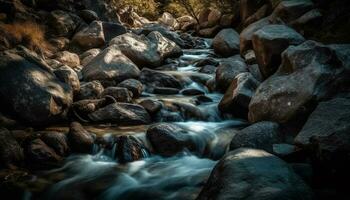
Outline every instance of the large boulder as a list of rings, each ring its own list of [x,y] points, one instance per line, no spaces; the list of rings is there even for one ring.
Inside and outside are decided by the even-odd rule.
[[[150,117],[148,113],[142,106],[134,104],[122,103],[113,103],[115,104],[111,104],[92,113],[88,115],[90,119],[95,122],[109,122],[118,124],[123,125],[132,125],[149,124],[150,122]]]
[[[243,27],[245,27],[263,18],[267,16],[271,13],[272,8],[270,3],[266,3],[258,9],[255,13],[246,19],[243,23]]]
[[[118,102],[130,103],[132,100],[132,94],[128,89],[120,87],[109,87],[105,89],[101,95],[103,97],[110,96],[112,97]]]
[[[76,122],[72,122],[70,125],[69,133],[67,135],[68,140],[71,148],[73,152],[80,153],[92,153],[94,143],[94,139],[90,133],[86,130],[84,128],[80,123]]]
[[[291,45],[299,45],[305,41],[304,37],[291,28],[285,25],[267,25],[262,28],[253,34],[252,43],[253,41],[253,46],[257,61],[259,65],[260,71],[265,79],[274,73],[275,73],[281,62],[281,53]]]
[[[122,53],[116,45],[113,45],[107,48],[94,58],[83,68],[82,72],[84,79],[89,81],[94,80],[99,80],[102,82],[110,82],[116,84],[124,80],[131,78],[138,78],[140,73],[139,69],[131,60]]]
[[[219,66],[217,67],[216,74],[216,81],[217,87],[220,91],[225,92],[237,75],[244,72],[247,72],[248,70],[247,66],[243,58],[242,59],[239,55],[235,55],[237,56],[230,57],[221,61]]]
[[[242,22],[246,21],[246,19],[247,19],[260,9],[264,4],[268,2],[268,0],[262,0],[258,1],[254,0],[241,0],[240,3],[240,14]]]
[[[98,81],[91,81],[93,82],[88,82],[82,83],[79,91],[76,96],[76,99],[80,100],[87,99],[95,99],[99,98],[104,90],[104,88],[100,82]]]
[[[6,113],[8,113],[20,120],[31,125],[38,125],[43,126],[51,122],[56,122],[65,118],[68,110],[72,102],[73,97],[73,93],[71,89],[67,84],[60,82],[50,70],[40,63],[33,60],[27,60],[15,53],[7,52],[0,56],[0,91],[1,101],[0,110]]]
[[[240,34],[240,51],[241,55],[244,55],[248,50],[253,49],[252,40],[253,34],[257,31],[263,27],[267,25],[272,24],[268,17],[266,17],[249,25],[249,26],[244,29],[243,30]]]
[[[216,9],[215,9],[211,10],[211,11],[208,16],[208,25],[206,26],[211,27],[220,23],[220,18],[221,20],[222,15],[221,11]]]
[[[272,21],[277,19],[276,18],[280,19],[284,22],[288,24],[293,21],[297,19],[306,13],[314,8],[314,4],[313,4],[312,0],[300,0],[296,1],[289,0],[285,1],[281,1],[278,5],[274,10],[271,16]]]
[[[300,132],[295,139],[295,143],[299,145],[313,149],[315,154],[319,156],[322,160],[329,161],[336,158],[346,158],[348,159],[346,163],[349,161],[348,155],[350,151],[350,99],[342,98],[337,98],[325,102],[321,102],[310,116],[306,123]]]
[[[350,45],[344,45],[335,50],[329,46],[323,45],[313,41],[307,41],[298,46],[290,46],[282,55],[282,63],[277,72],[261,84],[258,88],[249,105],[249,118],[251,122],[264,121],[262,120],[275,121],[281,123],[285,123],[293,121],[297,118],[300,120],[306,116],[314,109],[317,102],[323,99],[328,98],[343,89],[348,88],[349,82],[347,78],[349,75],[349,61],[344,54],[339,52],[349,52]]]
[[[160,32],[154,31],[147,35],[147,36],[151,41],[152,42],[157,45],[157,51],[160,56],[162,60],[162,61],[170,57],[177,57],[181,55],[182,55],[182,49],[174,42],[163,36]]]
[[[256,88],[259,86],[260,82],[255,79],[251,73],[245,72],[237,75],[226,92],[219,104],[219,110],[224,113],[232,113],[234,116],[239,117],[246,119],[248,118],[248,110],[250,101],[255,92]]]
[[[234,29],[228,28],[230,29],[225,29],[220,31],[215,37],[213,40],[213,46],[215,53],[219,54],[226,57],[232,56],[238,53],[239,53],[239,43],[240,43],[239,39],[239,35]]]
[[[160,55],[158,52],[158,44],[154,43],[144,35],[139,35],[141,36],[131,33],[127,33],[116,37],[110,41],[110,45],[116,45],[121,51],[121,52],[141,68],[146,67],[157,67],[161,65],[162,60]]]
[[[142,30],[140,30],[140,34],[148,35],[150,33],[154,31],[158,31],[159,32],[165,37],[174,42],[181,47],[185,47],[185,43],[181,38],[179,34],[175,32],[170,30],[163,26],[158,24],[147,24],[142,27]]]
[[[180,24],[179,23],[173,16],[173,15],[167,12],[164,12],[160,18],[158,20],[159,23],[169,27],[173,30],[176,30],[180,28]]]
[[[22,149],[11,133],[7,129],[1,128],[0,129],[0,167],[12,167],[12,166],[20,164],[23,160],[23,151]]]
[[[59,156],[67,156],[70,150],[68,143],[68,140],[65,134],[58,132],[46,132],[42,134],[40,138],[43,142],[53,149]]]
[[[143,68],[140,75],[140,80],[143,84],[154,87],[166,87],[182,89],[182,85],[181,82],[172,75],[168,74],[164,72],[153,70],[147,68]]]
[[[85,49],[97,48],[103,46],[105,43],[105,38],[103,30],[103,25],[101,21],[94,21],[87,27],[83,29],[74,35],[72,42],[76,43],[77,44],[81,47]]]
[[[280,141],[279,136],[280,138],[279,125],[276,123],[263,121],[265,122],[259,122],[251,125],[237,132],[232,139],[230,145],[230,150],[234,150],[242,147],[258,149],[264,150],[270,153],[274,152],[273,151],[273,145],[279,142]]]
[[[81,63],[82,66],[85,66],[94,58],[100,53],[101,53],[101,50],[97,48],[93,48],[95,49],[91,49],[86,51],[82,54],[80,55]]]
[[[197,198],[199,200],[226,200],[230,199],[241,200],[262,200],[284,199],[295,200],[311,200],[313,196],[311,190],[287,163],[277,157],[262,150],[258,150],[245,148],[241,148],[228,153],[221,159],[212,172],[206,184]]]
[[[147,131],[146,136],[150,142],[155,152],[163,156],[172,156],[186,149],[194,150],[196,145],[191,136],[190,133],[175,124],[162,123],[151,126]]]

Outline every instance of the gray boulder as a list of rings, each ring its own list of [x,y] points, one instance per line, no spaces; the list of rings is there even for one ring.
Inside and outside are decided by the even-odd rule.
[[[88,49],[102,47],[105,43],[105,38],[103,30],[103,25],[101,21],[94,21],[87,27],[83,29],[75,34],[72,40],[72,42],[77,44],[84,49]]]
[[[213,40],[213,46],[215,53],[216,53],[225,57],[233,56],[234,55],[239,53],[239,43],[240,43],[239,39],[239,35],[234,29],[228,28],[230,29],[224,29],[219,32],[215,37]]]

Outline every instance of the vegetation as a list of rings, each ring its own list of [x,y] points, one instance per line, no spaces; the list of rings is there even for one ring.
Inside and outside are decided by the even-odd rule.
[[[45,31],[43,27],[34,22],[28,21],[24,22],[15,22],[11,24],[6,24],[0,23],[0,30],[2,30],[2,34],[5,34],[1,37],[5,37],[9,44],[9,45],[14,46],[18,44],[24,45],[25,46],[30,49],[35,51],[40,52],[43,50],[52,50],[52,46],[48,43],[45,37]]]

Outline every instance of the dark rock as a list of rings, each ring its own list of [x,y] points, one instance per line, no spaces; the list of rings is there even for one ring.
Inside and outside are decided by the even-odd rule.
[[[89,117],[92,121],[97,122],[107,122],[114,123],[122,125],[132,125],[149,124],[150,122],[150,117],[147,111],[141,106],[135,104],[119,103],[115,103],[109,105],[94,112],[90,114],[89,113]]]
[[[173,124],[162,123],[158,124],[152,126],[148,129],[146,134],[147,138],[150,142],[155,152],[163,156],[172,156],[186,149],[192,150],[195,149],[195,144],[190,135],[187,131],[178,126]]]
[[[319,159],[330,161],[337,158],[343,158],[348,159],[348,154],[350,150],[350,99],[342,98],[337,98],[325,102],[321,102],[310,116],[306,123],[300,132],[295,139],[295,143],[304,147],[308,147],[312,149],[315,154],[321,158]],[[340,162],[346,163],[346,160],[341,160]]]
[[[82,72],[84,79],[89,81],[94,80],[98,80],[108,82],[112,82],[112,85],[131,78],[138,78],[140,73],[140,72],[137,66],[120,51],[118,46],[112,45],[103,51],[94,58],[83,68]]]
[[[255,64],[253,65],[249,65],[248,68],[249,72],[252,74],[255,79],[261,82],[263,81],[263,78],[259,68],[259,65]]]
[[[245,72],[237,75],[226,92],[219,104],[219,110],[224,113],[232,113],[234,116],[239,117],[246,119],[248,118],[248,110],[251,99],[254,94],[257,87],[259,86],[260,82],[255,79],[249,72]]]
[[[265,0],[260,1],[252,0],[241,0],[240,3],[240,14],[242,22],[246,21],[246,19],[247,19],[259,10],[264,4],[268,2],[268,0],[267,1]]]
[[[84,52],[84,53],[80,55],[81,63],[81,65],[85,66],[97,56],[101,51],[100,49],[96,48],[95,48]]]
[[[102,85],[99,81],[91,81],[93,82],[82,83],[80,89],[79,93],[77,95],[77,99],[81,100],[86,99],[96,99],[100,97],[104,90],[103,86]]]
[[[182,94],[186,96],[202,95],[203,95],[206,93],[202,91],[197,89],[193,89],[189,88],[191,89],[185,89],[181,91],[181,95]]]
[[[328,98],[333,95],[349,86],[348,79],[349,71],[347,67],[347,61],[337,52],[341,51],[345,52],[350,48],[345,45],[341,48],[335,51],[329,47],[313,41],[308,41],[298,46],[290,46],[282,55],[282,64],[276,73],[260,85],[252,99],[249,108],[249,118],[251,122],[262,121],[262,120],[275,121],[281,123],[285,123],[305,118],[314,109],[317,102],[323,99]]]
[[[173,31],[171,31],[166,28],[165,27],[158,24],[147,24],[142,27],[141,34],[147,35],[152,32],[154,31],[158,31],[159,32],[165,37],[172,41],[173,41],[178,45],[183,48],[185,45],[184,41],[181,39],[180,35]]]
[[[291,45],[299,45],[305,41],[304,37],[292,29],[287,26],[283,25],[267,25],[262,28],[254,33],[252,39],[254,51],[259,65],[260,70],[264,78],[266,78],[275,73],[277,69],[281,63],[281,53]]]
[[[247,72],[247,66],[243,59],[238,55],[234,56],[226,59],[221,62],[216,71],[216,80],[217,88],[221,91],[225,92],[237,75],[243,72]]]
[[[271,16],[271,17],[274,21],[277,18],[281,19],[284,22],[288,24],[293,21],[297,19],[307,12],[314,8],[314,3],[310,0],[299,0],[297,1],[281,1],[278,5],[274,10]]]
[[[156,94],[170,95],[179,94],[180,90],[175,88],[163,87],[156,87],[154,88],[153,89],[153,93]]]
[[[6,129],[2,128],[0,128],[0,167],[11,167],[15,165],[20,165],[23,160],[23,151],[22,149],[11,133]]]
[[[24,149],[25,157],[26,160],[29,165],[35,168],[40,168],[49,166],[62,160],[62,159],[63,158],[56,154],[57,153],[40,139],[34,139],[26,144]]]
[[[260,122],[238,131],[232,139],[230,146],[230,150],[234,150],[243,147],[251,148],[260,149],[264,150],[270,153],[273,153],[273,144],[278,143],[280,139],[279,138],[280,134],[279,130],[279,126],[277,123],[271,122]]]
[[[68,144],[68,140],[65,134],[58,132],[47,132],[43,134],[42,134],[40,138],[43,142],[53,149],[59,156],[67,156],[70,150]]]
[[[216,66],[215,67],[219,65],[219,62],[215,59],[210,57],[208,58],[207,58],[200,60],[196,63],[196,67],[200,67],[208,65]]]
[[[101,95],[101,97],[112,96],[117,102],[130,103],[132,100],[132,94],[128,89],[119,87],[109,87],[105,89]]]
[[[169,74],[167,74],[163,72],[152,70],[147,68],[143,68],[140,75],[140,81],[144,84],[149,85],[155,87],[169,87],[174,88],[181,89],[182,85],[180,81],[173,76]]]
[[[82,153],[91,153],[93,149],[94,141],[94,139],[90,133],[86,130],[84,128],[80,123],[76,122],[72,122],[70,126],[70,128],[69,132],[67,136],[70,146],[73,152]]]
[[[117,146],[116,151],[116,155],[118,159],[119,162],[124,163],[136,161],[145,158],[147,151],[142,143],[136,138],[132,136],[120,136],[115,139],[115,142]]]
[[[77,25],[75,22],[75,21],[72,16],[68,13],[61,10],[55,10],[50,13],[48,20],[49,22],[48,21],[49,26],[53,28],[55,30],[55,34],[58,36],[71,37],[74,33],[77,27]]]
[[[139,81],[135,79],[128,79],[118,84],[118,87],[128,88],[127,89],[132,92],[134,98],[139,98],[141,95],[143,91],[143,84]]]
[[[115,100],[112,96],[113,99],[109,98],[111,97],[105,97],[107,98],[99,99],[89,99],[77,101],[73,103],[72,108],[73,113],[77,119],[78,117],[78,119],[83,122],[87,122],[88,120],[88,114],[89,114],[93,112],[110,104],[115,102]]]
[[[0,57],[0,91],[1,101],[0,110],[4,112],[5,114],[8,113],[20,120],[33,126],[34,125],[44,126],[46,124],[64,119],[72,102],[73,97],[73,93],[68,85],[59,81],[49,69],[35,61],[25,59],[19,55],[8,52],[1,56]]]
[[[202,200],[206,199],[217,200],[238,199],[236,200],[250,199],[254,200],[263,199],[286,199],[297,200],[301,199],[306,200],[311,200],[313,197],[311,190],[303,181],[288,165],[288,164],[276,157],[264,151],[244,148],[240,148],[225,155],[214,168],[206,184],[197,199]]]
[[[104,22],[106,21],[102,22],[104,36],[107,43],[108,42],[110,41],[114,38],[120,35],[127,33],[127,32],[126,28],[119,23],[109,22]]]
[[[216,72],[216,67],[211,65],[206,65],[202,67],[201,68],[199,71],[199,72],[207,74],[215,74]]]
[[[62,63],[63,64],[67,65],[72,68],[74,68],[80,65],[80,59],[78,55],[74,53],[67,51],[62,51],[57,53],[55,59]]]
[[[79,16],[88,24],[89,24],[94,21],[97,20],[99,20],[99,18],[97,14],[95,14],[97,13],[91,10],[82,10],[79,12]]]
[[[144,99],[146,100],[141,101],[139,104],[143,107],[148,111],[150,115],[154,115],[155,114],[161,110],[163,106],[162,103],[156,100],[148,99]]]
[[[240,41],[239,38],[239,34],[233,29],[223,29],[217,34],[213,40],[213,46],[215,53],[216,53],[225,57],[229,57],[239,53],[239,45]]]
[[[207,38],[211,38],[215,36],[220,30],[220,26],[218,25],[213,26],[215,27],[201,29],[199,32],[199,35]]]

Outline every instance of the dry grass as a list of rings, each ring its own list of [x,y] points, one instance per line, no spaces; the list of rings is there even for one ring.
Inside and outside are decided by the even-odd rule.
[[[28,21],[26,22],[17,22],[10,24],[1,24],[0,22],[0,29],[5,33],[4,38],[5,36],[10,43],[10,44],[14,46],[18,45],[22,45],[34,51],[39,52],[52,51],[53,47],[48,43],[45,37],[45,31],[43,27],[36,23],[34,22]]]

